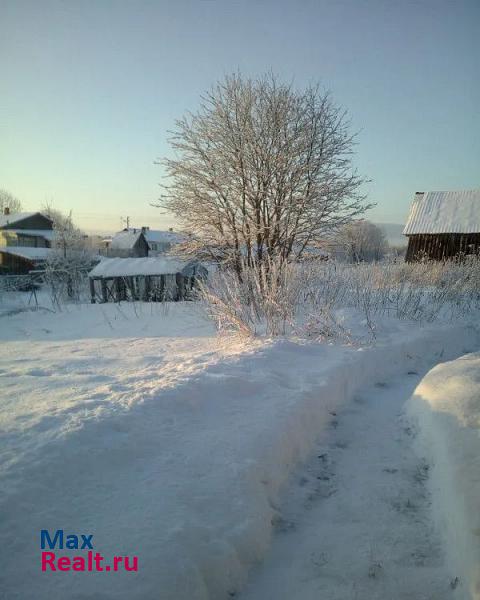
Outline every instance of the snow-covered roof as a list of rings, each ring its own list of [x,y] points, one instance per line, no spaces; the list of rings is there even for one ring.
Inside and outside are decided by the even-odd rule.
[[[0,252],[5,253],[27,259],[27,260],[38,261],[46,260],[49,255],[53,250],[50,248],[22,247],[18,246],[5,246],[0,248]]]
[[[182,234],[177,232],[160,230],[153,230],[148,227],[142,228],[130,228],[128,231],[132,233],[136,232],[137,233],[142,232],[144,235],[147,242],[160,243],[165,243],[174,244],[179,243],[185,239],[185,236]]]
[[[7,215],[1,214],[0,217],[0,227],[2,227],[16,223],[40,213],[36,212],[19,212],[17,213],[12,213]]]
[[[148,242],[161,243],[167,243],[174,244],[179,243],[184,240],[184,236],[180,234],[175,232],[158,230],[153,230],[147,229],[144,234]]]
[[[127,231],[122,231],[114,235],[111,242],[111,248],[114,249],[125,249],[123,250],[131,249],[134,247],[139,238],[142,234],[142,230],[129,230]]]
[[[31,236],[42,237],[49,241],[53,240],[55,234],[54,230],[42,230],[24,229],[20,229],[14,228],[16,229],[9,229],[4,231],[6,231],[24,235]]]
[[[407,222],[403,232],[405,235],[424,234],[459,233],[480,233],[480,190],[468,190],[466,191],[435,191],[416,193],[412,204]]]
[[[142,257],[140,258],[105,258],[89,272],[89,277],[114,277],[144,275],[152,275],[175,274],[181,271],[189,263],[172,257]]]

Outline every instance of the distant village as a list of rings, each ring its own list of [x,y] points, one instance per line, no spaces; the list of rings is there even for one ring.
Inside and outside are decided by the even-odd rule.
[[[53,249],[53,245],[55,232],[53,219],[42,212],[28,212],[10,213],[9,208],[4,208],[4,214],[0,216],[0,274],[26,274],[35,269],[41,268]],[[84,235],[84,246],[99,257],[118,258],[129,258],[154,257],[168,253],[173,246],[183,241],[186,236],[176,232],[171,228],[165,231],[151,229],[145,225],[139,228],[127,228],[112,235],[105,236],[93,235]]]
[[[91,302],[103,302],[140,299],[150,301],[186,299],[197,278],[208,276],[209,265],[203,264],[198,260],[185,259],[174,250],[190,238],[184,233],[141,226],[126,228],[110,236],[82,235],[81,248],[89,257],[82,267],[89,279]],[[480,253],[480,190],[450,192],[417,192],[414,196],[408,218],[403,232],[406,242],[404,250],[390,249],[390,256],[411,262],[421,260],[445,260]],[[43,272],[51,257],[58,248],[55,238],[56,233],[53,219],[42,212],[12,212],[6,206],[0,218],[0,276],[19,276]],[[388,254],[385,236],[376,226],[365,220],[355,221],[346,228],[341,238],[326,239],[324,244],[312,244],[307,248],[303,258],[327,260],[331,258],[360,262],[367,260],[380,260]]]

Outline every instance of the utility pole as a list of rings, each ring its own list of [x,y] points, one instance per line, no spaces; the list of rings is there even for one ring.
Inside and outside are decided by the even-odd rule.
[[[130,217],[128,216],[124,217],[126,218],[122,217],[121,216],[121,221],[122,221],[127,224],[126,225],[127,230],[129,229]]]

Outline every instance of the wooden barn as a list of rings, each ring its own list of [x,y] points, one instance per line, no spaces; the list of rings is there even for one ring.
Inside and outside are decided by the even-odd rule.
[[[408,237],[408,246],[405,260],[409,262],[425,258],[433,260],[443,260],[466,255],[480,255],[480,190],[470,190],[468,191],[441,191],[417,192],[412,203],[409,216],[403,233]]]
[[[116,302],[141,300],[154,302],[187,300],[191,298],[197,280],[206,278],[208,274],[207,268],[195,261],[186,262],[172,257],[143,257],[141,258],[104,258],[89,274],[90,290],[92,303]]]

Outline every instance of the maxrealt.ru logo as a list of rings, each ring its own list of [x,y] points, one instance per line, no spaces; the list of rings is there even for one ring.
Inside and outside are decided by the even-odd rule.
[[[52,536],[48,530],[41,530],[40,537],[42,551],[41,556],[42,571],[83,571],[88,572],[131,571],[138,572],[138,556],[113,556],[113,561],[105,562],[106,558],[98,552],[94,551],[93,534],[65,534],[63,529],[55,530]],[[46,547],[52,550],[78,550],[83,552],[74,556],[59,555],[54,552],[46,551]]]

